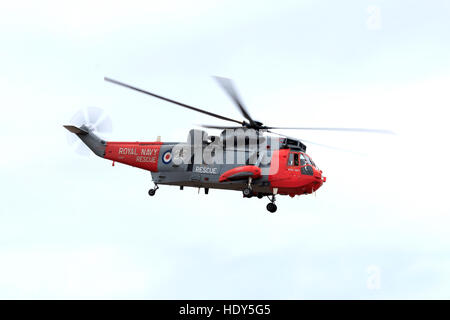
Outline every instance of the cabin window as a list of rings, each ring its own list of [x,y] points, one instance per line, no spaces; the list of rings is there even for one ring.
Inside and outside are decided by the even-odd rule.
[[[289,154],[288,162],[288,166],[292,166],[293,164],[293,162],[294,154],[292,153]]]
[[[298,166],[299,164],[299,154],[297,153],[290,153],[289,155],[288,162],[288,166]]]

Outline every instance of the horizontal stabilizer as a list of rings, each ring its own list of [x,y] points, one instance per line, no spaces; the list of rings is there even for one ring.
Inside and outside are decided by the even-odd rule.
[[[89,132],[85,130],[72,125],[64,125],[65,128],[69,131],[76,134],[80,134],[85,135],[89,134]]]

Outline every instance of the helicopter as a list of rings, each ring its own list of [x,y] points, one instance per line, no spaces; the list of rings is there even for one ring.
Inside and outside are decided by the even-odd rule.
[[[287,195],[291,197],[315,193],[327,180],[323,172],[306,152],[306,140],[294,138],[272,131],[279,129],[368,132],[393,134],[391,131],[378,129],[314,127],[281,127],[267,126],[253,118],[243,103],[230,79],[219,77],[215,77],[219,84],[229,96],[245,119],[241,121],[182,103],[107,77],[105,81],[157,98],[184,108],[226,121],[235,123],[231,126],[201,125],[205,129],[219,129],[223,131],[218,136],[210,135],[204,130],[194,129],[190,130],[186,141],[178,142],[161,142],[159,136],[156,141],[144,142],[122,142],[106,141],[97,135],[96,121],[78,126],[71,124],[63,126],[70,132],[74,134],[96,155],[111,161],[113,166],[117,162],[150,171],[154,185],[148,192],[149,196],[154,196],[160,185],[177,186],[182,190],[186,187],[203,188],[206,195],[210,189],[220,189],[238,191],[246,198],[256,197],[260,199],[266,197],[270,200],[265,209],[272,213],[277,212],[276,196]],[[267,135],[268,132],[277,136]]]

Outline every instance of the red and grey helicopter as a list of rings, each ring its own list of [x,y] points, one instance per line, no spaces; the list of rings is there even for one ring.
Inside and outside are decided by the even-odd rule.
[[[150,171],[155,186],[148,191],[149,196],[154,196],[160,185],[178,186],[182,191],[184,187],[204,188],[206,194],[212,189],[223,189],[239,191],[247,198],[267,196],[270,201],[267,205],[267,210],[272,213],[276,211],[275,199],[276,195],[287,195],[292,196],[310,194],[318,190],[326,181],[326,177],[306,152],[305,140],[296,139],[271,131],[275,129],[285,129],[393,133],[386,130],[358,128],[335,128],[279,127],[267,126],[253,119],[234,88],[230,79],[216,77],[217,81],[229,96],[246,120],[240,121],[179,102],[124,83],[105,77],[106,81],[140,92],[185,108],[236,124],[232,126],[203,125],[204,128],[223,130],[219,136],[209,135],[206,131],[193,129],[189,132],[187,142],[163,142],[159,141],[145,142],[118,142],[106,141],[97,135],[96,117],[90,117],[91,122],[78,125],[63,125],[67,130],[79,137],[84,144],[98,156],[112,161],[121,163]],[[265,133],[275,134],[279,137],[266,135]]]

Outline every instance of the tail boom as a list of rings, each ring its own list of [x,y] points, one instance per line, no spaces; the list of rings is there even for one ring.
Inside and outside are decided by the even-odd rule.
[[[154,172],[158,172],[158,162],[159,154],[162,142],[107,142],[105,152],[104,158],[107,159]]]
[[[110,160],[146,170],[154,172],[158,172],[158,160],[161,146],[163,143],[158,141],[156,142],[106,142],[96,135],[86,126],[77,127],[72,125],[65,125],[64,127],[70,132],[75,134],[98,156]]]

